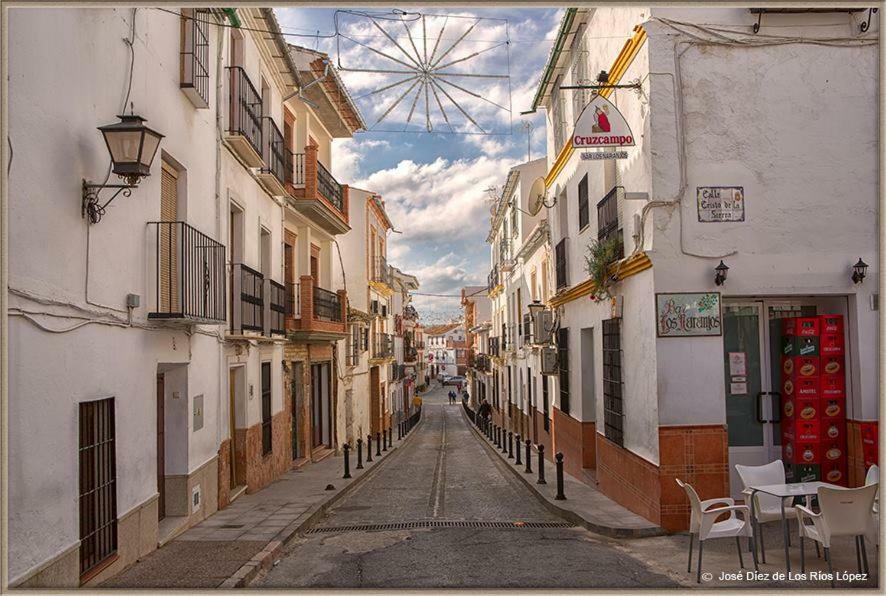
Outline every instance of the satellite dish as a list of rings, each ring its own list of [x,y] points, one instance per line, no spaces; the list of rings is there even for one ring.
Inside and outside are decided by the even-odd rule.
[[[529,192],[529,211],[533,217],[540,212],[545,200],[545,191],[546,193],[545,181],[543,177],[538,177],[533,183]]]

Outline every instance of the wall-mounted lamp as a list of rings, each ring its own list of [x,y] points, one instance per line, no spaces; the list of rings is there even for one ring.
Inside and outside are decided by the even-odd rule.
[[[721,260],[719,264],[715,269],[715,284],[718,286],[722,286],[725,282],[727,278],[729,267]]]
[[[150,175],[150,168],[163,135],[145,126],[145,119],[137,115],[118,115],[120,122],[103,126],[98,128],[104,138],[112,160],[112,171],[125,181],[125,184],[92,184],[83,179],[82,204],[82,216],[87,218],[92,225],[99,222],[107,207],[121,192],[126,196],[130,196],[131,190],[137,186],[141,178]],[[117,190],[104,204],[99,204],[99,194],[105,188]]]
[[[862,283],[865,277],[868,266],[860,257],[858,261],[853,267],[853,273],[851,278],[853,283],[857,284]]]
[[[539,314],[545,309],[545,305],[536,299],[532,303],[527,306],[531,317],[532,317],[534,321],[538,314]]]

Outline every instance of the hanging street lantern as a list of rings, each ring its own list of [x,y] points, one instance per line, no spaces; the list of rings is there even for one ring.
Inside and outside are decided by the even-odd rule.
[[[857,284],[862,283],[865,277],[868,266],[860,257],[858,261],[853,267],[853,273],[851,278],[853,283]]]
[[[104,139],[112,161],[111,171],[126,182],[123,184],[92,184],[83,179],[82,214],[92,224],[99,223],[108,205],[122,192],[124,196],[130,196],[132,188],[136,188],[141,178],[148,176],[161,139],[165,136],[144,125],[147,120],[136,114],[118,115],[120,122],[98,127]],[[102,189],[116,189],[115,193],[102,205],[99,201],[99,195]]]
[[[727,278],[729,267],[721,260],[719,264],[715,269],[715,284],[718,286],[722,286],[725,282]]]

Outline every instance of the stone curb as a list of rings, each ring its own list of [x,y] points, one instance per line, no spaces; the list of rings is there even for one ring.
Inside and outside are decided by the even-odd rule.
[[[490,445],[485,437],[476,426],[470,420],[462,408],[462,413],[467,423],[472,429],[486,449],[491,451],[508,465],[506,467],[525,485],[541,504],[553,513],[576,525],[581,526],[596,533],[613,538],[645,538],[668,535],[664,529],[658,527],[638,529],[604,525],[584,518],[573,511],[559,507],[536,489],[534,484],[527,480],[526,475],[517,470],[515,466],[510,464],[500,456],[498,450]]]
[[[217,589],[228,589],[245,587],[263,570],[268,570],[273,566],[273,562],[281,555],[285,546],[299,533],[311,526],[325,514],[331,506],[372,477],[396,452],[407,444],[423,424],[424,420],[423,415],[419,422],[406,437],[395,446],[389,448],[389,453],[367,471],[324,501],[316,504],[310,508],[277,534],[265,547],[244,564],[232,575],[218,586]]]

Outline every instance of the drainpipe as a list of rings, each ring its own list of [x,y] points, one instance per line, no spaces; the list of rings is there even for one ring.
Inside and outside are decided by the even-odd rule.
[[[218,27],[216,66],[216,100],[215,104],[216,136],[215,179],[216,223],[216,239],[223,239],[223,230],[221,213],[223,201],[221,186],[221,158],[223,131],[222,117],[223,119],[222,102],[224,86],[223,79],[224,69],[223,64],[224,28]],[[217,419],[216,430],[216,449],[220,447],[222,432],[222,425],[221,406],[224,401],[230,409],[230,400],[226,398],[230,393],[229,380],[231,376],[227,372],[224,340],[218,344],[219,373],[221,377],[220,382],[220,390],[217,399],[216,415]],[[230,439],[233,447],[234,436],[232,432]],[[225,277],[227,281],[227,264],[225,264]],[[234,9],[223,9],[227,12]],[[228,239],[226,246],[230,248]],[[230,411],[227,419],[231,418]]]

